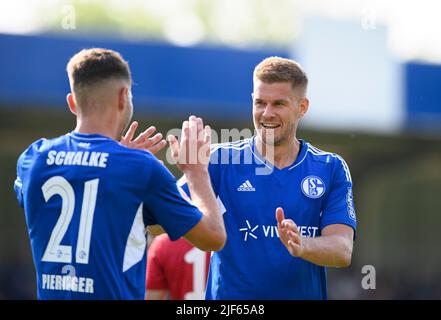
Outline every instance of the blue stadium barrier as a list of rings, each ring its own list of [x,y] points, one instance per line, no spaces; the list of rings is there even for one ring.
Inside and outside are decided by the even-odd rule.
[[[418,63],[408,63],[405,67],[405,90],[406,112],[406,127],[414,129],[421,129],[441,131],[441,65],[437,65]]]
[[[70,91],[65,69],[69,58],[80,49],[94,47],[104,47],[119,51],[130,64],[135,84],[133,88],[135,110],[161,116],[173,114],[177,116],[187,116],[190,112],[210,117],[231,118],[233,114],[235,119],[249,119],[251,106],[252,72],[255,65],[269,55],[289,56],[287,52],[275,51],[266,52],[218,47],[179,47],[163,43],[143,42],[125,42],[121,40],[105,39],[69,38],[53,35],[23,36],[0,34],[0,106],[19,106],[28,105],[55,108],[66,108],[65,96]]]

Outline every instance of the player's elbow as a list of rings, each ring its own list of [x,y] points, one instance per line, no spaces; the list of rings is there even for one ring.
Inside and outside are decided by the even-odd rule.
[[[215,249],[211,251],[218,251],[222,250],[226,242],[227,238],[225,229],[223,228],[219,233],[217,239],[217,241],[215,245]]]
[[[226,242],[226,233],[224,229],[212,233],[210,238],[208,242],[207,240],[206,246],[203,247],[205,248],[200,248],[201,250],[206,251],[218,251],[222,250]]]
[[[201,250],[208,251],[220,251],[224,247],[227,237],[225,227],[223,220],[219,219],[214,220],[210,220],[205,231],[208,244],[206,248]]]
[[[342,268],[346,268],[350,266],[351,265],[352,255],[352,246],[345,246],[341,251],[338,257],[338,262],[337,260],[336,266]]]
[[[198,224],[187,233],[184,237],[197,248],[203,251],[220,251],[224,247],[226,240],[226,232],[223,223],[220,225],[210,225],[205,222],[205,220],[201,220]]]
[[[346,268],[350,266],[351,264],[351,256],[345,255],[344,256],[340,258],[339,263],[338,262],[337,267],[344,268]]]

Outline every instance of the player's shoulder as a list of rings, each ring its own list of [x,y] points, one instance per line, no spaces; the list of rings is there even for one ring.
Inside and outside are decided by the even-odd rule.
[[[121,166],[127,168],[132,168],[136,171],[147,166],[155,166],[156,163],[159,164],[159,162],[153,154],[146,150],[133,149],[125,146],[118,141],[108,137],[97,135],[80,135],[77,133],[71,133],[67,135],[79,146],[88,149],[91,144],[97,144],[93,151],[105,152],[109,154],[114,164],[125,164]]]
[[[228,142],[212,144],[210,148],[211,153],[219,152],[220,150],[239,151],[249,147],[250,143],[250,138],[246,138],[246,139],[237,140],[232,142]]]
[[[150,152],[146,150],[132,149],[123,145],[116,141],[115,140],[115,145],[113,146],[115,150],[125,155],[128,155],[134,159],[138,159],[138,160],[151,162],[152,161],[157,161],[156,157]]]
[[[307,160],[313,162],[320,163],[322,168],[326,170],[329,170],[336,174],[340,173],[346,176],[347,180],[351,181],[351,176],[349,167],[343,157],[336,153],[322,150],[314,146],[307,142],[307,152],[306,156]]]
[[[342,156],[334,152],[331,152],[320,149],[314,146],[310,143],[305,143],[305,144],[307,148],[306,156],[308,161],[314,161],[321,162],[325,164],[329,164],[333,165],[342,163],[346,163]]]
[[[31,159],[39,154],[44,152],[44,151],[48,150],[58,141],[64,137],[65,136],[59,136],[61,137],[51,138],[52,139],[45,138],[41,138],[37,140],[32,143],[24,150],[20,156],[20,160],[29,159]]]
[[[166,167],[162,165],[156,157],[150,152],[146,150],[132,149],[125,146],[116,141],[115,142],[110,149],[105,150],[110,154],[112,169],[119,173],[124,173],[127,177],[131,177],[132,181],[145,181],[149,185],[156,182],[153,181],[158,177],[162,178],[166,177],[171,180],[173,177]]]
[[[211,158],[211,164],[226,163],[230,163],[233,158],[242,157],[247,152],[251,152],[251,138],[246,138],[248,139],[243,139],[231,142],[213,144],[210,146]],[[228,160],[224,158],[229,158],[227,159],[231,161],[226,161],[222,162],[221,159]]]
[[[23,152],[27,154],[32,154],[37,151],[37,152],[49,147],[52,143],[52,140],[54,139],[40,138],[29,145],[29,147]]]

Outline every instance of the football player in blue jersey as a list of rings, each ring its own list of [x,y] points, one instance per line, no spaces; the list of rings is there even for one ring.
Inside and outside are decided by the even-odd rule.
[[[308,79],[299,64],[292,60],[272,56],[258,64],[254,70],[252,99],[254,126],[257,132],[253,138],[213,145],[209,169],[214,191],[223,215],[228,238],[225,247],[212,255],[206,293],[206,299],[327,299],[326,276],[326,267],[348,267],[351,260],[356,223],[352,192],[352,182],[348,166],[339,155],[318,149],[306,141],[297,138],[297,128],[300,120],[307,112],[309,104],[306,94]],[[185,176],[179,181],[185,188]]]
[[[209,148],[211,139],[209,127],[203,127],[202,119],[192,116],[183,123],[182,141],[173,140],[173,154],[179,167],[188,178],[192,200],[185,199],[172,174],[148,151],[130,149],[118,142],[132,118],[131,72],[127,63],[116,51],[96,48],[80,51],[69,62],[67,68],[71,89],[67,99],[70,110],[76,115],[77,125],[73,131],[54,139],[40,139],[29,146],[18,159],[16,180],[14,186],[19,202],[24,208],[37,279],[37,298],[42,299],[144,299],[146,266],[146,243],[145,230],[147,226],[160,225],[173,240],[183,236],[196,247],[208,251],[222,249],[226,239],[223,221],[212,189],[208,172]],[[149,139],[155,128],[151,128],[132,141],[135,124],[121,142],[133,148],[149,149],[154,152],[163,147],[165,142],[158,135]],[[188,164],[188,150],[193,149],[201,155],[193,162]]]

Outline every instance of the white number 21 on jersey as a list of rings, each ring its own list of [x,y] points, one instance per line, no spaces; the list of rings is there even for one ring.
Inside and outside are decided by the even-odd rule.
[[[64,178],[60,176],[54,176],[46,181],[41,188],[46,202],[55,195],[59,195],[62,200],[61,212],[57,222],[52,232],[47,246],[41,261],[51,262],[68,263],[72,263],[72,247],[69,245],[60,245],[72,219],[74,211],[75,201],[75,196],[74,191],[70,183]],[[87,264],[89,260],[89,253],[92,228],[99,179],[94,179],[85,182],[79,229],[76,250],[76,263]]]

